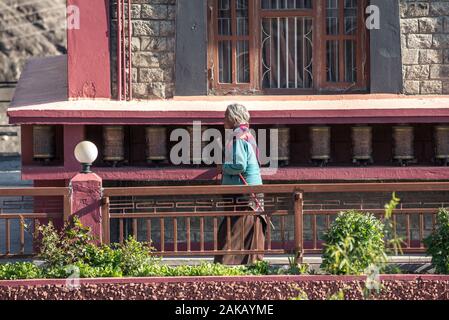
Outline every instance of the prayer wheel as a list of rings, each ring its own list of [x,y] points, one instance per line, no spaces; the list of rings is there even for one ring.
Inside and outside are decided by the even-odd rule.
[[[33,158],[36,160],[51,161],[55,156],[55,127],[46,125],[34,125],[33,128]]]
[[[435,133],[434,131],[435,139],[435,158],[437,162],[446,166],[448,165],[449,161],[449,125],[440,125],[435,127]]]
[[[314,126],[310,128],[311,153],[311,161],[321,166],[326,164],[330,161],[331,155],[331,128],[328,126]]]
[[[146,158],[149,163],[163,162],[167,162],[167,130],[165,127],[157,126],[152,126],[150,127],[146,127]]]
[[[414,129],[412,126],[402,125],[400,126],[394,126],[393,129],[394,153],[393,151],[394,158],[400,165],[404,166],[411,162],[415,159],[414,156]]]
[[[125,139],[124,126],[103,126],[103,159],[104,161],[113,163],[114,165],[125,160],[125,144],[124,146]]]
[[[357,164],[361,164],[372,163],[372,127],[368,126],[352,126],[352,136],[353,158],[353,162]]]
[[[198,165],[202,163],[202,151],[207,144],[208,142],[202,140],[203,134],[208,128],[205,126],[201,126],[201,132],[199,136],[197,137],[194,135],[193,126],[188,126],[187,129],[188,132],[190,137],[190,156],[192,163]],[[199,146],[199,150],[194,150],[194,143],[195,139],[199,139],[199,145],[198,142],[195,143]]]
[[[284,166],[289,164],[290,158],[290,128],[284,127],[280,127],[276,128],[278,131],[278,158],[279,166]]]

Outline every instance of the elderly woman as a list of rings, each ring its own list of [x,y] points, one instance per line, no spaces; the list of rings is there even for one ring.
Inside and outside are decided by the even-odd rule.
[[[225,129],[232,130],[232,135],[227,136],[225,148],[225,162],[219,169],[222,174],[222,185],[261,185],[262,181],[258,159],[258,150],[256,142],[249,129],[250,114],[243,105],[233,104],[228,106],[225,114],[224,125]],[[221,224],[218,233],[218,250],[263,250],[267,225],[264,215],[253,215],[251,216],[242,216],[232,217],[229,226],[226,217]],[[263,259],[263,255],[259,254],[230,254],[222,256],[216,256],[215,262],[232,265],[243,264],[250,264]],[[259,200],[247,195],[232,195],[235,205],[231,209],[241,211],[261,211],[262,204],[260,198]],[[228,234],[228,227],[230,227],[230,241],[227,240]]]

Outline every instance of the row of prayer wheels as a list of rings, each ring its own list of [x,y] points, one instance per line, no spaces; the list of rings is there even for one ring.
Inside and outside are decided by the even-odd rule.
[[[168,128],[161,126],[149,126],[145,128],[146,152],[146,162],[168,164]],[[126,161],[125,148],[125,126],[111,126],[103,126],[103,161],[115,164]],[[393,160],[402,165],[406,165],[415,161],[414,146],[414,127],[407,125],[399,125],[392,128],[393,150]],[[352,152],[352,159],[355,164],[365,164],[373,162],[373,134],[372,127],[367,125],[358,125],[351,128]],[[47,162],[55,158],[56,154],[56,134],[54,126],[46,125],[35,125],[33,129],[33,156],[35,160]],[[309,130],[311,147],[310,152],[311,161],[319,165],[324,165],[331,161],[331,126],[311,126]],[[449,162],[449,125],[439,125],[434,127],[435,151],[435,161],[446,166]],[[288,165],[290,161],[290,147],[291,129],[287,127],[277,127],[278,131],[278,161],[281,165]],[[193,139],[191,139],[191,152],[193,163],[201,163],[201,158],[196,159],[202,152],[194,152],[194,147]],[[193,127],[187,127],[189,134],[193,137]],[[202,141],[198,146],[203,149],[207,143]],[[201,126],[201,136],[208,127]]]
[[[125,161],[125,126],[103,126],[103,161],[115,164]],[[146,151],[146,160],[151,163],[156,162],[164,163],[168,161],[167,142],[167,128],[160,126],[145,127]]]
[[[326,165],[331,159],[331,127],[327,126],[314,126],[310,128],[311,154],[311,159],[313,163],[322,166]],[[365,164],[373,162],[372,151],[373,153],[372,144],[372,127],[368,126],[354,126],[351,128],[352,150],[353,156],[352,154],[353,163],[358,164]]]
[[[166,127],[158,126],[150,126],[145,128],[146,144],[146,159],[148,163],[164,164],[168,163],[168,145],[167,140],[168,132]],[[103,161],[110,163],[115,164],[125,161],[125,135],[123,126],[103,126]],[[203,162],[202,155],[202,151],[208,143],[200,138],[209,127],[201,126],[201,131],[195,133],[193,125],[186,128],[190,137],[199,136],[196,140],[194,138],[190,139],[190,150],[191,160],[193,164],[200,164]],[[290,129],[285,127],[278,128],[279,137],[278,152],[278,156],[277,160],[283,165],[288,165],[290,157]],[[195,144],[194,141],[202,140]]]
[[[414,127],[407,125],[393,126],[393,160],[403,166],[416,161],[414,147]],[[372,127],[359,125],[351,127],[352,151],[353,164],[362,164],[373,163],[373,154],[372,139],[373,141]],[[331,128],[328,126],[314,126],[310,128],[311,152],[311,160],[321,166],[327,164],[331,159]],[[443,125],[434,127],[435,143],[435,161],[446,166],[449,162],[449,126]]]

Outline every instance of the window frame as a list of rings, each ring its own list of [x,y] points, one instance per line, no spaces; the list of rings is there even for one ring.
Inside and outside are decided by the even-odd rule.
[[[246,93],[258,90],[258,73],[256,64],[257,58],[257,36],[258,30],[256,30],[256,35],[250,33],[248,36],[240,36],[236,35],[236,19],[232,18],[232,36],[225,36],[219,35],[218,28],[218,0],[208,0],[208,73],[209,91],[213,91],[219,94],[238,93]],[[250,79],[249,83],[236,83],[236,77],[235,66],[236,56],[235,43],[239,40],[245,40],[249,41],[249,49]],[[218,41],[229,40],[232,42],[232,58],[233,62],[232,73],[232,79],[233,83],[219,83],[218,50]],[[259,0],[249,1],[248,29],[252,30],[257,24],[256,6]],[[235,1],[231,1],[231,12],[235,12]]]
[[[361,28],[353,35],[345,35],[341,32],[344,28],[343,9],[340,9],[340,35],[326,35],[326,0],[315,0],[311,9],[297,9],[269,10],[261,8],[261,0],[249,0],[249,8],[248,23],[249,29],[255,32],[248,34],[249,47],[250,83],[235,83],[236,76],[235,42],[243,36],[236,36],[236,18],[232,18],[232,36],[218,36],[218,0],[208,0],[207,32],[208,36],[207,53],[208,83],[208,94],[222,95],[239,94],[243,95],[254,94],[277,95],[301,95],[327,93],[354,93],[359,92],[366,93],[369,89],[369,33],[365,27],[365,9],[368,4],[369,0],[359,0],[357,8],[357,23]],[[313,42],[312,54],[313,58],[312,66],[313,70],[313,88],[263,88],[261,70],[262,70],[261,29],[262,18],[308,17],[312,18]],[[342,41],[346,39],[355,40],[357,48],[356,52],[357,82],[328,82],[326,74],[327,70],[326,63],[326,42],[329,39]],[[232,56],[233,62],[232,73],[233,83],[219,83],[218,50],[218,44],[219,40],[232,40]],[[343,59],[339,58],[340,73],[344,75]],[[339,45],[339,55],[344,54],[344,46]],[[235,1],[232,1],[232,12],[235,12]],[[344,0],[338,0],[340,4],[344,4]]]
[[[365,9],[368,4],[368,0],[359,0],[357,7],[357,24],[362,27],[358,30],[355,35],[343,35],[344,26],[344,10],[341,5],[344,4],[344,0],[338,0],[340,3],[340,10],[339,17],[340,25],[339,35],[327,35],[326,32],[325,0],[316,0],[320,5],[321,13],[319,13],[320,23],[316,24],[318,34],[322,36],[321,41],[317,42],[319,58],[319,65],[317,70],[319,71],[317,87],[320,91],[341,93],[359,91],[369,91],[369,34],[365,26],[366,16]],[[339,59],[340,80],[338,83],[332,82],[328,82],[326,74],[326,40],[336,40],[341,41],[346,40],[357,40],[357,48],[356,52],[357,62],[357,82],[347,82],[341,81],[344,73],[344,59]],[[339,55],[344,56],[344,46],[339,45]]]

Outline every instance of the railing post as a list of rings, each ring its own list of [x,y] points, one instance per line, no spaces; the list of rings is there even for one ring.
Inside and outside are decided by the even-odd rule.
[[[303,191],[296,191],[294,194],[294,237],[295,263],[299,264],[303,264],[303,200]]]
[[[102,240],[103,244],[110,244],[110,198],[108,197],[104,197],[102,201],[102,222],[103,236]]]
[[[63,217],[64,223],[68,221],[70,216],[72,215],[72,198],[71,191],[69,195],[65,195],[63,199],[64,203],[63,204]]]

